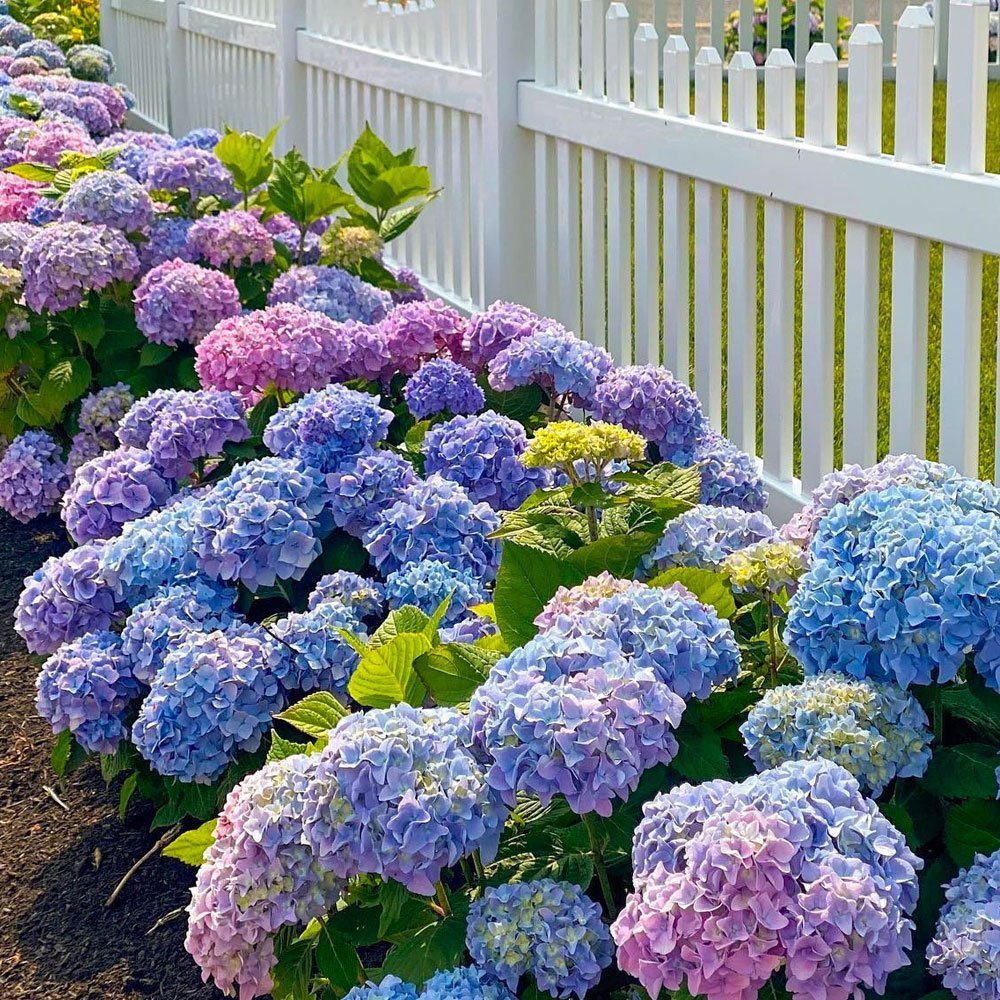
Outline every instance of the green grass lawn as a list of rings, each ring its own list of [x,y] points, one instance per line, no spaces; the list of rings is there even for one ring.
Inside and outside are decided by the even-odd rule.
[[[997,293],[998,259],[988,256],[984,262],[981,401],[980,474],[986,478],[993,479],[997,352]],[[929,325],[928,455],[936,458],[939,418],[941,307],[941,245],[931,245]],[[892,240],[891,232],[883,231],[881,245],[879,380],[880,399],[889,401]],[[838,466],[842,460],[841,419],[843,398],[842,361],[844,306],[844,224],[841,219],[837,224],[836,355],[835,402],[837,415],[835,451]],[[801,395],[801,210],[797,214],[796,331],[796,356],[795,375],[797,403]],[[933,153],[934,161],[944,161],[946,87],[935,85]],[[883,96],[883,148],[892,153],[894,133],[895,85],[887,82]],[[762,363],[763,327],[763,206],[759,213],[760,265],[758,271],[759,298],[758,319],[759,338],[758,353]],[[987,170],[1000,174],[1000,129],[987,128]],[[888,405],[879,407],[879,453],[888,450]],[[1000,83],[991,82],[989,93],[990,122],[1000,121]],[[847,111],[847,89],[841,84],[839,126],[841,143],[846,139]],[[798,132],[803,134],[804,88],[800,85],[798,93]],[[795,425],[795,466],[798,473],[801,447],[799,419]],[[725,295],[723,303],[723,330],[727,329]],[[724,289],[727,244],[724,231]],[[758,427],[758,450],[762,449],[762,430]],[[761,118],[763,122],[763,91],[760,87]],[[758,413],[762,413],[762,399],[758,399]]]

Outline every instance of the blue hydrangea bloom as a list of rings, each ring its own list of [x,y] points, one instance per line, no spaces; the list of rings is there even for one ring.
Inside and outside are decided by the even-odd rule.
[[[468,608],[488,601],[489,597],[480,580],[471,572],[453,567],[433,558],[416,563],[409,563],[387,576],[385,587],[386,598],[392,606],[413,605],[429,616],[434,614],[445,599],[450,597],[450,604],[443,620],[446,625],[453,624],[466,615]]]
[[[337,384],[324,389],[312,391],[290,406],[278,411],[270,420],[264,434],[264,443],[274,453],[285,458],[299,458],[305,465],[325,473],[336,472],[344,463],[377,446],[384,438],[393,419],[393,413],[381,407],[376,397]]]
[[[232,610],[236,597],[235,591],[203,578],[194,577],[165,588],[152,598],[137,605],[126,620],[122,630],[122,652],[130,664],[133,675],[142,683],[149,685],[159,670],[166,653],[183,641],[190,632],[209,632],[228,629],[237,619]]]
[[[793,760],[829,759],[843,767],[856,777],[864,790],[877,798],[895,777],[920,777],[931,759],[931,734],[926,713],[913,696],[893,685],[853,680],[828,674],[810,678],[800,685],[782,686],[769,690],[751,710],[741,729],[749,756],[759,771]]]
[[[386,977],[378,984],[369,982],[365,985],[352,988],[345,996],[345,1000],[417,1000],[417,990],[412,984],[404,982],[397,977],[391,975]]]
[[[488,785],[482,768],[468,748],[467,720],[455,708],[417,709],[402,703],[391,708],[352,714],[338,725],[318,759],[313,779],[304,794],[304,834],[324,867],[342,878],[368,873],[401,883],[412,892],[432,896],[444,870],[478,849],[487,863],[494,858],[508,813]]]
[[[225,631],[189,633],[183,642],[169,649],[131,732],[137,750],[159,774],[186,782],[209,783],[220,776],[239,751],[256,751],[274,716],[284,706],[284,694],[274,671],[277,659],[276,643],[257,627],[236,624]]]
[[[469,569],[486,583],[495,577],[499,564],[499,544],[488,536],[500,526],[499,518],[487,504],[473,502],[462,487],[440,476],[434,475],[404,490],[397,502],[382,512],[376,525],[365,534],[364,543],[377,569],[386,575],[409,563],[435,558],[457,569]]]
[[[694,450],[693,463],[699,465],[701,476],[701,503],[714,506],[738,508],[750,512],[762,512],[767,508],[768,497],[761,472],[753,458],[737,448],[735,444],[713,430],[708,430]]]
[[[327,484],[331,495],[330,510],[337,526],[359,539],[376,524],[382,512],[396,501],[404,489],[418,483],[418,477],[407,460],[393,452],[378,450],[358,456],[327,477]]]
[[[538,488],[548,485],[550,478],[545,470],[525,467],[521,459],[528,445],[526,432],[522,425],[510,418],[490,410],[475,416],[459,416],[431,429],[424,438],[423,447],[426,457],[426,472],[439,474],[464,487],[474,502],[486,502],[496,510],[515,509]]]
[[[358,664],[359,656],[340,633],[341,629],[363,637],[367,632],[355,612],[339,602],[326,601],[303,613],[294,613],[269,625],[268,630],[278,641],[279,660],[273,671],[286,691],[310,691],[315,689],[341,693],[346,692],[348,682]]]
[[[145,231],[153,221],[153,201],[140,183],[125,173],[116,171],[96,171],[85,174],[74,182],[61,201],[63,221],[104,225],[130,233]]]
[[[339,603],[353,612],[358,619],[363,620],[375,618],[381,615],[384,609],[385,601],[384,587],[378,581],[370,580],[346,570],[340,570],[320,578],[309,598],[308,606],[311,611],[325,602]]]
[[[907,686],[951,681],[968,658],[992,688],[1000,690],[1000,514],[980,508],[1000,496],[994,488],[954,479],[928,491],[905,486],[861,494],[848,504],[835,507],[821,522],[810,550],[811,564],[791,602],[785,633],[785,642],[809,675],[829,671]]]
[[[168,261],[178,259],[190,263],[195,261],[196,257],[194,250],[188,245],[188,235],[194,220],[182,217],[164,216],[155,219],[149,231],[149,240],[140,247],[140,255],[143,271],[147,271]]]
[[[21,523],[28,523],[35,518],[53,511],[57,506],[67,484],[67,470],[61,447],[48,432],[41,430],[28,430],[15,437],[0,457],[0,507]]]
[[[119,637],[110,632],[97,631],[64,645],[45,662],[38,677],[36,706],[40,716],[47,720],[57,734],[68,730],[85,750],[94,753],[113,754],[128,731],[124,721],[128,708],[141,689],[130,670],[127,659],[123,656]]]
[[[569,883],[543,880],[486,888],[481,899],[473,903],[468,918],[466,944],[473,959],[481,968],[498,976],[510,989],[515,990],[522,976],[533,975],[540,991],[561,998],[582,997],[599,982],[604,969],[611,964],[613,953],[610,931],[603,921],[601,907],[589,899],[579,887]]]
[[[491,974],[474,966],[437,973],[427,981],[419,1000],[517,1000],[508,988]]]
[[[214,151],[222,137],[221,133],[212,128],[204,127],[191,130],[175,142],[178,147],[193,147],[208,151]]]
[[[322,313],[336,322],[356,321],[368,325],[380,322],[392,308],[393,304],[389,294],[338,268],[315,265],[293,266],[276,279],[268,298],[268,304],[292,303],[311,311]]]
[[[469,369],[449,359],[437,358],[425,362],[409,380],[403,390],[404,398],[411,413],[418,421],[439,414],[464,415],[476,413],[485,405],[485,396]]]
[[[475,614],[468,614],[452,625],[440,628],[439,636],[441,643],[472,644],[480,640],[499,633],[499,629],[493,621]]]
[[[700,567],[717,569],[728,556],[757,542],[777,540],[777,529],[764,513],[750,512],[734,507],[717,507],[702,504],[692,508],[668,523],[659,542],[641,561],[640,569],[647,576],[678,567]]]
[[[331,525],[324,524],[324,510],[328,501],[328,495],[320,477],[295,460],[269,457],[243,465],[213,487],[211,491],[192,511],[193,544],[201,571],[216,579],[242,583],[253,592],[264,586],[273,586],[277,580],[299,580],[321,552],[320,539]]]

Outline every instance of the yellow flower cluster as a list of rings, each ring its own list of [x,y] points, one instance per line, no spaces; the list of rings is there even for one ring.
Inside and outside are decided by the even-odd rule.
[[[807,568],[806,555],[802,548],[792,542],[774,541],[762,541],[734,553],[725,560],[722,567],[736,589],[742,591],[766,590],[776,595],[783,589],[790,591]]]
[[[521,460],[529,467],[559,468],[565,471],[573,470],[577,462],[599,471],[612,461],[639,461],[645,456],[646,442],[641,436],[617,425],[596,421],[588,425],[569,421],[550,424],[538,430]]]
[[[353,226],[334,224],[321,237],[321,260],[323,264],[354,272],[359,268],[363,259],[381,260],[383,242],[376,232],[363,226]]]

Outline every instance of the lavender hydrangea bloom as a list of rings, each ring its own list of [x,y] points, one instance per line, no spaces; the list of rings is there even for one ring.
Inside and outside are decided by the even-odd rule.
[[[399,882],[412,892],[432,896],[443,871],[478,849],[487,863],[495,856],[507,812],[486,783],[482,768],[467,748],[467,722],[457,710],[444,708],[421,710],[401,703],[392,708],[351,715],[337,726],[317,762],[314,776],[305,793],[304,832],[322,865],[344,879],[366,872]]]
[[[55,510],[67,483],[67,472],[61,449],[46,431],[30,430],[24,432],[14,439],[0,458],[0,507],[21,523],[27,523],[35,518]]]
[[[423,446],[426,456],[426,472],[439,474],[464,487],[474,502],[485,502],[497,510],[515,509],[537,489],[548,485],[550,478],[546,470],[526,467],[520,458],[528,448],[528,439],[523,426],[510,418],[489,410],[474,416],[459,416],[433,428],[425,435]]]
[[[569,397],[574,405],[585,408],[589,407],[598,384],[608,375],[614,364],[613,359],[604,349],[588,343],[551,321],[527,337],[514,341],[489,362],[489,383],[496,391],[509,391],[520,386],[537,383],[550,396]]]
[[[323,473],[336,473],[344,464],[378,445],[384,438],[394,417],[392,412],[381,407],[377,397],[334,384],[327,388],[311,392],[290,406],[280,410],[271,418],[264,433],[264,443],[273,453],[286,458],[297,458],[307,466]]]
[[[15,58],[29,58],[39,60],[46,69],[58,69],[66,66],[66,57],[60,47],[53,41],[42,38],[36,38],[18,46],[15,53]]]
[[[331,497],[330,509],[337,526],[359,539],[377,523],[382,511],[396,501],[404,489],[417,483],[418,478],[407,460],[392,452],[380,450],[361,454],[354,460],[347,463],[326,478]]]
[[[668,523],[661,539],[650,553],[643,557],[640,569],[648,574],[682,566],[718,568],[729,555],[758,542],[776,540],[778,533],[770,519],[763,513],[745,511],[739,508],[698,505]]]
[[[472,695],[470,717],[474,739],[490,763],[487,779],[508,805],[515,806],[518,793],[537,796],[544,805],[561,793],[574,813],[610,816],[616,799],[626,799],[648,768],[671,760],[679,748],[672,731],[679,723],[685,704],[652,670],[627,657],[615,643],[598,637],[581,638],[549,634],[540,635],[495,665],[487,679]]]
[[[485,395],[467,368],[448,359],[438,358],[424,363],[408,381],[403,392],[406,403],[412,415],[419,421],[440,413],[459,415],[473,414],[482,409],[485,403]]]
[[[451,599],[443,620],[446,625],[454,624],[465,615],[470,607],[487,602],[489,597],[478,578],[467,570],[460,570],[434,559],[430,559],[408,564],[387,576],[385,587],[386,597],[392,606],[413,605],[429,616],[434,614],[447,597]]]
[[[227,629],[238,620],[232,611],[237,592],[203,578],[194,577],[161,590],[154,597],[137,605],[126,620],[122,630],[122,653],[130,664],[133,676],[142,683],[150,685],[161,667],[164,656],[193,632],[210,632]]]
[[[460,313],[438,300],[429,300],[406,303],[393,309],[382,322],[395,370],[407,374],[413,374],[423,361],[447,352],[455,355],[460,352],[466,328],[466,321]]]
[[[206,215],[194,222],[188,233],[188,246],[197,259],[202,259],[219,268],[237,268],[263,263],[268,263],[274,259],[274,247],[272,238],[256,216],[250,212],[239,210],[230,210],[213,215]]]
[[[34,39],[34,34],[28,26],[10,17],[0,28],[0,44],[16,47],[27,43]]]
[[[393,304],[389,295],[341,269],[315,265],[293,266],[275,280],[268,298],[269,304],[291,303],[311,311],[321,312],[336,322],[356,321],[363,324],[379,323],[389,313]]]
[[[225,631],[189,633],[181,643],[168,650],[133,727],[132,740],[139,753],[159,774],[186,782],[209,783],[220,776],[239,751],[256,751],[274,716],[284,705],[284,695],[274,670],[278,656],[274,641],[258,628],[237,623]]]
[[[839,505],[823,519],[810,549],[811,564],[791,602],[784,640],[809,675],[829,671],[880,681],[894,681],[901,686],[951,681],[968,658],[990,686],[1000,690],[1000,648],[996,640],[1000,587],[1000,517],[995,508],[1000,492],[988,485],[958,478],[929,491],[900,486],[862,494],[847,505]]]
[[[737,784],[715,781],[702,793],[685,784],[647,802],[635,842],[636,889],[612,928],[621,970],[636,976],[651,995],[680,989],[686,979],[688,991],[712,1000],[750,1000],[783,966],[789,992],[795,1000],[843,1000],[867,989],[883,994],[889,974],[907,963],[918,891],[916,872],[923,864],[908,848],[904,838],[861,793],[855,777],[827,760],[788,763]]]
[[[554,625],[561,615],[573,617],[597,608],[601,601],[616,594],[631,590],[635,586],[634,581],[618,579],[605,571],[597,575],[589,578],[581,584],[571,588],[560,587],[535,619],[534,623],[540,631],[545,631]]]
[[[455,644],[473,644],[482,639],[499,634],[499,629],[493,621],[475,614],[468,614],[453,625],[444,627],[439,630],[439,638],[442,643]]]
[[[155,153],[148,159],[146,167],[146,186],[151,191],[163,191],[173,194],[186,192],[193,203],[212,196],[230,204],[236,197],[231,174],[212,153],[192,147],[176,147]]]
[[[120,421],[117,430],[118,439],[122,445],[137,448],[146,448],[154,424],[157,418],[174,406],[181,393],[180,389],[160,389],[135,401],[128,409]]]
[[[701,477],[701,504],[725,507],[734,507],[750,512],[762,512],[767,508],[768,497],[761,473],[754,459],[737,448],[732,442],[710,429],[697,445],[693,457],[693,464],[699,465]]]
[[[131,281],[138,275],[140,267],[136,251],[121,231],[98,225],[88,225],[72,222],[63,222],[39,229],[27,244],[22,257],[22,271],[25,281],[25,303],[34,311],[56,313],[81,306],[90,292],[103,290],[116,281]]]
[[[639,434],[658,449],[661,459],[683,465],[691,464],[697,446],[709,428],[699,401],[694,392],[665,368],[647,365],[621,367],[611,371],[595,390],[593,402],[593,413],[596,419],[625,427]]]
[[[293,613],[269,626],[269,631],[278,641],[279,660],[274,673],[287,692],[317,690],[345,693],[351,676],[358,665],[359,656],[340,633],[341,629],[362,637],[367,634],[356,611],[339,602],[325,601],[304,613]]]
[[[362,621],[373,619],[381,615],[384,609],[385,601],[384,587],[378,581],[370,580],[346,570],[340,570],[320,578],[309,598],[308,608],[312,610],[327,602],[337,603],[351,610],[358,619]]]
[[[165,216],[155,219],[149,231],[149,238],[139,249],[143,271],[147,271],[168,261],[177,259],[190,263],[194,261],[194,255],[188,245],[188,236],[192,223],[191,219],[169,216]]]
[[[1000,937],[997,932],[1000,922],[1000,851],[990,856],[977,855],[972,865],[957,876],[945,889],[946,901],[941,913],[934,936],[927,950],[928,964],[932,973],[941,977],[944,985],[959,1000],[1000,1000]]]
[[[435,558],[457,569],[469,569],[486,583],[495,577],[499,564],[499,544],[488,536],[500,526],[499,518],[487,504],[473,502],[462,487],[437,475],[433,475],[404,490],[396,503],[381,512],[378,522],[364,535],[364,543],[376,567],[385,575],[409,563]]]
[[[101,542],[75,547],[60,557],[51,557],[30,577],[26,579],[14,614],[14,627],[32,653],[41,654],[52,653],[62,645],[91,632],[106,630],[113,624],[118,604],[111,589],[103,580],[100,571]]]
[[[473,966],[440,972],[430,978],[425,985],[419,1000],[517,1000],[510,990],[490,973]]]
[[[149,452],[127,447],[122,447],[91,460],[78,469],[63,498],[62,517],[70,536],[78,543],[113,537],[120,534],[125,523],[138,519],[163,506],[174,493],[175,484],[161,473]]]
[[[421,283],[419,275],[407,267],[400,267],[393,270],[393,276],[398,284],[405,287],[401,289],[395,289],[390,293],[394,303],[398,305],[418,301],[425,301],[427,297],[426,293]]]
[[[151,268],[134,291],[136,325],[149,341],[172,346],[182,342],[197,344],[223,319],[239,315],[242,310],[238,288],[233,279],[224,273],[175,259]]]
[[[620,649],[636,669],[648,669],[681,698],[707,698],[714,688],[737,675],[740,664],[739,648],[729,623],[720,618],[712,607],[703,604],[689,593],[673,588],[654,588],[635,583],[631,588],[601,599],[595,609],[558,616],[546,631],[546,635],[598,640],[602,639]]]
[[[773,688],[753,707],[741,729],[749,756],[759,771],[793,760],[825,758],[841,765],[858,779],[861,787],[876,798],[895,777],[921,777],[931,759],[930,743],[932,738],[925,712],[913,696],[892,685],[853,681],[830,674],[807,679],[803,684]]]
[[[269,994],[273,986],[272,973],[276,960],[273,935],[285,925],[302,925],[325,914],[335,903],[342,885],[319,864],[303,841],[302,820],[303,793],[313,771],[313,758],[298,755],[273,763],[243,779],[229,795],[197,877],[188,909],[189,921],[185,946],[202,970],[206,983],[210,978],[224,994],[238,993],[243,1000]]]
[[[296,461],[270,457],[241,466],[214,487],[192,510],[193,544],[201,570],[215,579],[242,583],[253,593],[263,586],[273,586],[277,580],[300,580],[321,551],[320,540],[326,527],[321,518],[329,497],[319,477]]]
[[[380,325],[369,326],[351,320],[340,325],[338,335],[346,347],[345,356],[336,373],[337,380],[348,381],[359,379],[369,382],[389,381],[395,371],[386,334]]]
[[[605,968],[612,963],[613,949],[610,932],[603,922],[600,906],[589,899],[579,887],[570,883],[543,880],[486,888],[481,899],[472,904],[468,918],[466,944],[473,959],[483,970],[493,973],[511,989],[515,991],[522,976],[533,975],[539,990],[559,998],[582,997],[598,983]]]
[[[19,269],[24,249],[28,241],[36,233],[36,227],[26,222],[2,222],[0,226],[0,266]]]
[[[245,441],[251,436],[243,402],[233,393],[210,390],[180,391],[173,397],[170,405],[158,411],[151,425],[147,447],[155,465],[167,477],[179,479],[191,476],[201,460],[221,455],[225,443]]]
[[[84,175],[74,182],[61,201],[63,221],[104,225],[129,233],[135,233],[146,229],[153,221],[153,202],[146,190],[135,180],[124,173],[113,171],[96,171]]]
[[[483,370],[491,360],[509,345],[537,331],[543,322],[535,313],[521,305],[499,301],[493,303],[483,312],[473,315],[470,319],[463,339],[461,353],[455,357],[475,372]]]
[[[127,734],[124,718],[130,704],[141,690],[121,652],[121,642],[118,636],[106,631],[92,633],[63,646],[45,662],[36,682],[37,694],[36,705],[39,715],[51,724],[54,734],[68,731],[85,750],[94,753],[113,754]]]

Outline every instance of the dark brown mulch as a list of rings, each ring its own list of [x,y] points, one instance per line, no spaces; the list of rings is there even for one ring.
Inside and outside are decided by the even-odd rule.
[[[197,969],[182,947],[186,921],[178,918],[151,934],[146,934],[158,919],[186,904],[193,871],[174,861],[158,858],[142,868],[110,911],[103,903],[125,872],[157,839],[148,832],[149,815],[134,806],[124,824],[117,818],[117,788],[106,789],[97,768],[89,764],[69,777],[64,788],[55,789],[70,810],[66,813],[42,788],[57,786],[49,765],[51,733],[34,711],[34,679],[38,668],[11,627],[13,609],[24,577],[66,545],[58,520],[23,528],[0,513],[0,992],[5,1000],[210,1000],[219,994],[201,984]]]

